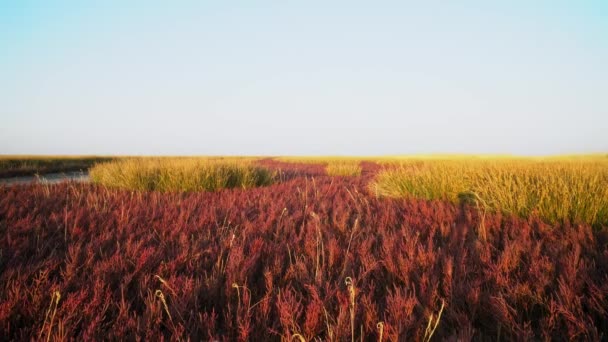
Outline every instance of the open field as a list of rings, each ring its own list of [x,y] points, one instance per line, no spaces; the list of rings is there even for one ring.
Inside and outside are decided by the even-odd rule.
[[[344,340],[454,340],[607,339],[608,326],[608,227],[606,220],[606,162],[600,157],[566,159],[554,161],[505,158],[430,160],[353,158],[303,160],[278,158],[235,160],[145,159],[111,162],[92,169],[91,176],[97,183],[37,184],[0,188],[0,335],[7,339],[148,340],[166,339],[279,341]],[[237,178],[253,169],[272,175],[272,182],[227,182]],[[347,177],[332,175],[330,164],[359,168]]]

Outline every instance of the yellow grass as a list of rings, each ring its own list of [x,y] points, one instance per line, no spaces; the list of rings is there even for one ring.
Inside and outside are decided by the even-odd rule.
[[[128,158],[96,165],[90,170],[91,180],[95,183],[114,188],[120,188],[144,191],[148,190],[169,191],[214,191],[226,188],[248,188],[272,184],[274,177],[274,173],[268,169],[254,165],[250,159],[240,158],[210,158],[166,157],[164,158]]]
[[[279,157],[275,157],[274,159],[285,162],[294,163],[320,164],[326,165],[333,162],[359,162],[363,160],[371,160],[371,158],[359,156],[281,156]]]
[[[375,162],[381,164],[396,164],[407,163],[415,161],[470,161],[472,160],[493,161],[501,160],[506,161],[599,161],[608,159],[608,154],[604,153],[598,153],[596,154],[564,155],[530,156],[521,156],[506,154],[421,154],[399,155],[358,156],[285,156],[275,157],[274,159],[285,162],[300,163],[325,164],[332,162],[357,162],[364,161]]]
[[[336,162],[329,162],[326,166],[326,171],[328,175],[333,176],[359,176],[361,173],[361,167],[359,162],[343,161],[338,161]]]
[[[410,160],[402,162],[396,167],[390,167],[380,172],[371,186],[378,196],[401,197],[412,197],[428,199],[447,199],[452,201],[471,200],[479,198],[483,205],[493,210],[499,210],[523,216],[537,214],[552,223],[568,220],[596,225],[608,225],[608,158],[601,156],[532,158],[459,159],[443,160]]]

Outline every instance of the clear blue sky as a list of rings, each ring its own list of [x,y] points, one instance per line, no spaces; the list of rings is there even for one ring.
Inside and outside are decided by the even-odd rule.
[[[343,154],[358,155],[426,153],[485,153],[542,154],[608,152],[608,1],[342,1],[157,1],[48,1],[0,1],[0,154]]]

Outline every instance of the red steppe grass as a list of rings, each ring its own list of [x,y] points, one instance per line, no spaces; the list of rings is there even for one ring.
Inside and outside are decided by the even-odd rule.
[[[187,194],[109,190],[97,186],[73,183],[0,187],[0,339],[150,340],[171,339],[212,340],[352,340],[423,340],[436,323],[433,340],[606,339],[608,328],[608,236],[605,229],[595,230],[584,224],[549,225],[535,217],[524,219],[499,214],[485,215],[483,222],[474,207],[437,201],[377,199],[365,189],[378,166],[364,163],[361,177],[328,177],[321,166],[280,163],[268,160],[261,163],[283,170],[283,182],[263,188]]]

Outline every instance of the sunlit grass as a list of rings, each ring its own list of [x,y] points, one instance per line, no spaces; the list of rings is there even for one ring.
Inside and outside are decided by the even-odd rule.
[[[402,162],[399,166],[382,170],[372,184],[372,189],[378,196],[399,197],[411,197],[429,199],[444,199],[455,201],[477,197],[490,209],[513,213],[524,217],[536,213],[550,222],[558,222],[568,220],[575,222],[584,222],[595,225],[608,225],[608,158],[600,157],[575,158],[569,157],[540,159],[510,159],[416,160]]]
[[[419,161],[469,161],[473,160],[480,161],[579,161],[599,161],[608,160],[608,154],[601,153],[595,154],[565,155],[529,156],[521,156],[505,154],[421,154],[389,155],[367,156],[313,156],[285,156],[275,157],[276,160],[286,162],[299,163],[326,164],[331,162],[348,161],[352,162],[361,161],[375,162],[381,164],[398,164]]]
[[[145,191],[152,190],[169,192],[208,191],[215,191],[226,188],[248,188],[272,184],[275,177],[274,172],[266,168],[258,166],[247,160],[242,160],[218,158],[130,158],[97,165],[90,170],[91,180],[95,183],[110,187]]]
[[[340,162],[358,162],[364,160],[368,160],[368,157],[358,156],[282,156],[278,157],[275,157],[276,160],[284,162],[295,163],[319,164],[326,165],[329,163]]]
[[[362,170],[359,162],[353,161],[333,161],[327,163],[326,170],[327,174],[331,176],[359,176]]]

